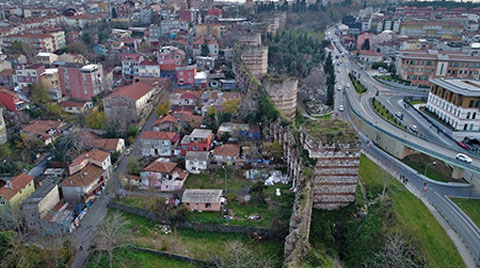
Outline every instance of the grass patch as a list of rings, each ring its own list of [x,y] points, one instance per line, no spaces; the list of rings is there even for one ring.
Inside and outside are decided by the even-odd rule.
[[[185,185],[185,189],[224,189],[225,185],[225,174],[226,176],[228,193],[227,197],[233,194],[238,193],[247,193],[250,186],[254,185],[254,182],[245,178],[241,170],[231,169],[227,169],[226,174],[223,169],[219,169],[213,172],[206,172],[199,174],[190,174]]]
[[[426,101],[424,100],[411,100],[408,102],[412,105],[421,104],[426,104]]]
[[[378,200],[370,205],[366,216],[362,219],[359,212],[363,210],[363,201],[357,193],[357,202],[337,211],[328,211],[314,210],[313,214],[310,241],[314,250],[319,250],[326,253],[332,258],[339,257],[346,267],[360,267],[375,254],[382,251],[388,235],[398,231],[402,233],[403,237],[415,247],[417,255],[415,261],[420,265],[425,264],[426,267],[464,267],[464,264],[453,243],[440,225],[426,207],[400,183],[365,156],[361,155],[359,172],[367,191],[367,198],[371,201],[377,198],[382,193],[384,183],[387,185],[385,200]]]
[[[362,94],[366,92],[367,90],[367,89],[361,82],[357,80],[355,76],[350,73],[349,74],[349,75],[351,82],[354,87],[355,91],[359,94]]]
[[[381,75],[376,77],[383,80],[390,81],[402,84],[411,85],[411,82],[407,80],[400,79],[391,75]]]
[[[283,259],[283,241],[257,241],[246,236],[248,235],[233,233],[203,232],[184,229],[179,229],[169,234],[163,234],[155,230],[155,223],[144,218],[130,213],[123,213],[124,217],[130,221],[130,227],[134,229],[132,236],[134,245],[186,256],[203,260],[207,260],[216,254],[222,256],[226,254],[225,247],[225,242],[234,241],[239,241],[241,242],[259,256],[266,256],[273,260],[276,266],[281,266]]]
[[[192,268],[196,266],[188,262],[175,259],[164,256],[160,256],[144,252],[139,252],[129,249],[120,249],[115,251],[114,256],[114,267],[131,267],[154,268],[160,267],[165,268]],[[107,254],[95,253],[91,258],[88,263],[87,268],[98,268],[109,267],[109,262]]]
[[[480,199],[475,199],[455,198],[451,198],[452,201],[460,207],[465,214],[467,214],[470,219],[479,227],[480,227],[480,209],[479,211],[480,205]]]
[[[314,118],[319,119],[330,119],[333,113],[331,113],[321,116],[313,116]]]
[[[377,100],[374,98],[372,98],[372,105],[374,109],[377,113],[378,114],[385,119],[396,126],[402,129],[407,129],[401,123],[390,111],[386,109],[386,107]]]
[[[401,160],[401,161],[417,171],[418,173],[423,174],[425,173],[425,168],[428,163],[436,162],[436,165],[429,165],[426,174],[428,178],[438,181],[443,182],[459,182],[459,180],[452,179],[450,175],[452,171],[451,168],[444,163],[424,154],[418,153],[416,154],[410,155]]]

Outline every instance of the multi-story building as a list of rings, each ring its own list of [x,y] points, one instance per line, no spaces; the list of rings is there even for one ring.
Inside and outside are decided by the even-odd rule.
[[[80,15],[76,15],[67,17],[63,16],[64,22],[65,24],[69,26],[79,28],[83,28],[89,24],[94,24],[100,22],[101,18],[98,16],[91,14],[78,14]]]
[[[185,58],[185,52],[182,50],[178,48],[171,46],[166,46],[161,48],[160,48],[157,54],[158,64],[159,62],[161,71],[166,71],[175,72],[177,67],[184,67],[183,63]]]
[[[55,42],[55,38],[50,34],[37,34],[26,33],[22,34],[18,34],[10,35],[5,36],[0,39],[2,44],[2,50],[7,53],[12,47],[12,43],[19,42],[23,43],[28,44],[37,52],[54,52],[56,48]]]
[[[167,159],[163,158],[159,158],[150,164],[142,170],[141,175],[142,179],[142,183],[144,186],[151,187],[159,188],[163,191],[168,192],[181,190],[188,176],[188,172],[178,167],[176,163],[171,162]]]
[[[176,69],[177,75],[176,82],[177,80],[177,85],[184,86],[188,85],[191,86],[195,85],[196,65],[191,65],[189,66],[181,67],[177,67]]]
[[[132,124],[137,123],[144,114],[145,109],[150,105],[152,105],[152,99],[156,92],[156,87],[151,84],[143,82],[137,82],[117,89],[112,93],[103,99],[104,109],[107,121],[110,124],[116,124],[120,128],[126,130],[129,125]]]
[[[39,52],[35,57],[36,63],[42,64],[49,67],[56,61],[58,61],[58,55],[48,52]]]
[[[141,8],[140,15],[140,22],[143,24],[147,25],[151,24],[153,17],[153,10],[150,8],[146,7],[142,9]]]
[[[108,85],[107,79],[104,79],[104,72],[101,64],[91,64],[85,65],[74,63],[70,63],[59,66],[58,71],[59,80],[63,95],[68,96],[75,100],[82,101],[90,101],[94,97],[106,90],[110,89],[111,85]]]
[[[212,23],[213,24],[199,24],[195,25],[196,36],[201,36],[212,35],[216,37],[216,38],[220,38],[222,37],[221,32],[221,25]]]
[[[61,101],[63,94],[62,96],[62,91],[60,85],[59,77],[57,68],[50,68],[52,69],[47,69],[41,74],[40,75],[40,81],[41,83],[49,93],[50,98],[54,101]]]
[[[51,27],[47,28],[43,27],[38,27],[40,28],[30,29],[29,28],[28,33],[37,34],[47,34],[52,36],[54,40],[54,50],[57,50],[65,46],[66,46],[66,42],[65,33],[61,28]]]
[[[37,63],[38,64],[33,64],[28,66],[20,65],[16,66],[16,75],[18,83],[19,86],[24,87],[40,82],[40,75],[45,72],[45,67],[43,64]]]
[[[122,56],[121,54],[122,64],[122,77],[126,79],[133,79],[133,77],[138,76],[140,63],[144,61],[144,57],[142,55],[138,54],[123,54]]]
[[[143,156],[153,156],[168,157],[174,155],[174,150],[178,142],[180,137],[177,133],[173,132],[167,132],[159,131],[161,132],[153,131],[144,131],[140,136],[140,142]]]
[[[427,103],[427,110],[441,120],[448,124],[453,130],[453,137],[461,141],[466,137],[471,137],[480,138],[480,81],[476,80],[462,79],[454,79],[432,78],[429,79],[430,85],[430,90]]]
[[[203,56],[202,53],[202,46],[207,45],[209,53],[206,56],[218,57],[219,46],[217,41],[215,40],[198,39],[193,42],[193,56]]]
[[[22,206],[25,213],[25,221],[29,230],[34,230],[45,229],[46,223],[45,219],[51,209],[60,202],[60,197],[58,184],[60,179],[56,177],[49,177],[43,180],[42,180],[40,188],[36,189],[34,193],[29,197],[25,201]]]
[[[207,169],[209,161],[209,152],[195,151],[190,151],[186,153],[185,161],[185,165],[186,169],[189,173],[196,174],[200,174],[202,171]]]
[[[4,70],[0,72],[0,86],[10,89],[14,88],[16,84],[16,71],[13,69],[4,69]]]
[[[20,97],[17,93],[10,90],[4,88],[0,88],[0,103],[4,105],[8,111],[12,111],[13,112],[21,109],[25,107],[25,103]]]
[[[405,35],[411,37],[437,38],[452,39],[456,40],[461,39],[463,33],[464,27],[463,25],[459,23],[446,21],[422,20],[408,20],[410,21],[405,21],[400,24],[400,35]]]
[[[0,213],[7,213],[12,211],[18,209],[20,204],[26,199],[35,191],[34,182],[34,177],[23,173],[6,181],[6,184],[0,188]]]
[[[213,137],[212,131],[208,129],[194,129],[190,135],[185,135],[181,141],[181,156],[185,156],[188,151],[208,151],[210,150]]]
[[[157,62],[150,60],[143,60],[138,66],[138,71],[137,75],[140,77],[153,78],[159,78],[160,76],[160,66]]]
[[[476,80],[479,79],[480,71],[480,58],[472,57],[468,55],[456,52],[448,52],[433,50],[407,50],[403,51],[398,51],[397,55],[396,66],[397,73],[401,76],[402,79],[410,81],[413,85],[429,85],[428,78],[453,78],[472,79]]]

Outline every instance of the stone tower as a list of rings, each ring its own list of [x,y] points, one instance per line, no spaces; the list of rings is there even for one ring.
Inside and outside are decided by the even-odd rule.
[[[276,106],[283,115],[293,121],[295,120],[297,99],[298,81],[297,79],[278,75],[271,75],[269,74],[264,76],[262,80],[262,84],[270,97]]]
[[[338,120],[321,120],[307,122],[302,126],[301,139],[304,149],[308,151],[309,158],[315,161],[314,170],[313,193],[313,204],[315,208],[332,210],[341,208],[346,206],[355,200],[355,194],[358,177],[358,172],[361,150],[361,143],[357,134],[346,122]]]

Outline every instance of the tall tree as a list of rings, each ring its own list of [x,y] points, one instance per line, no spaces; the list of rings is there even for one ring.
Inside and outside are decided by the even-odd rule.
[[[129,222],[122,217],[121,213],[115,212],[110,216],[109,216],[97,230],[97,234],[95,238],[95,242],[98,251],[103,251],[107,252],[109,259],[109,267],[113,268],[113,261],[114,253],[115,249],[126,247],[129,243],[130,239],[131,231],[127,226]]]
[[[223,257],[217,256],[213,257],[212,261],[213,267],[222,268],[269,268],[274,267],[271,260],[267,257],[259,257],[250,249],[245,246],[242,242],[236,241],[226,242],[225,245],[226,251],[226,255],[222,256]]]
[[[209,49],[207,41],[205,41],[201,46],[201,56],[208,56],[210,52]]]
[[[49,93],[41,83],[36,83],[30,86],[30,98],[32,102],[36,105],[42,105],[48,103],[50,100]]]
[[[158,104],[156,108],[156,111],[159,116],[163,116],[169,113],[171,104],[170,103],[169,101],[165,101]]]

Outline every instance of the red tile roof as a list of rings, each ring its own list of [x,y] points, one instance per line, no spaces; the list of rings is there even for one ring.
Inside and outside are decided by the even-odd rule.
[[[95,138],[93,141],[93,147],[99,149],[105,150],[106,151],[113,152],[117,150],[117,146],[120,139],[118,138]]]
[[[158,66],[160,65],[156,62],[151,60],[146,60],[142,61],[139,65],[144,66]]]
[[[60,103],[60,106],[65,108],[66,107],[76,107],[80,108],[84,107],[85,103],[85,102],[68,101],[64,101]]]
[[[223,156],[233,156],[231,157],[237,156],[238,158],[240,151],[240,147],[239,145],[231,144],[226,144],[219,147],[215,148],[213,153],[214,155]]]
[[[86,159],[91,159],[95,161],[102,162],[106,160],[110,155],[110,153],[101,150],[95,149],[93,149],[89,151],[80,155],[74,159],[70,165],[71,166],[79,165],[80,164]]]
[[[125,86],[119,88],[109,95],[106,97],[109,98],[116,96],[122,96],[133,100],[137,100],[139,99],[154,89],[154,86],[150,84],[143,82],[138,82]]]
[[[161,132],[153,131],[146,131],[142,133],[141,132],[140,138],[145,139],[165,140],[170,140],[171,142],[175,142],[179,140],[179,135],[176,133],[172,132],[168,132],[160,131]]]
[[[105,171],[101,168],[93,164],[88,164],[78,172],[68,177],[61,183],[60,182],[60,186],[67,187],[82,187],[91,185],[95,180],[97,178],[101,176]]]
[[[31,122],[30,123],[30,124],[22,129],[23,131],[39,135],[46,137],[50,136],[47,132],[52,129],[58,129],[64,124],[60,121],[46,120],[35,120]]]
[[[157,126],[162,124],[165,123],[178,123],[178,119],[169,114],[166,115],[157,119],[153,124],[153,126]]]
[[[8,183],[4,185],[4,186],[0,188],[0,197],[10,200],[13,197],[21,190],[27,185],[35,179],[31,176],[23,173],[19,175],[10,179],[10,181],[12,188],[9,188]]]
[[[161,159],[153,162],[145,168],[144,167],[143,171],[147,171],[161,173],[169,173],[173,171],[176,168],[177,164],[172,162],[169,162]]]

